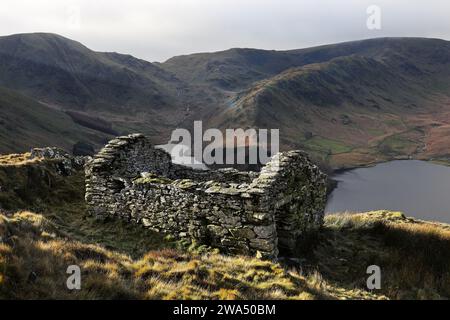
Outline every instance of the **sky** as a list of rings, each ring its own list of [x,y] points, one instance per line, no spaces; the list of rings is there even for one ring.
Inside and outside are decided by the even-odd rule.
[[[198,52],[218,51],[238,47],[280,50],[303,48],[317,45],[377,37],[394,36],[432,37],[450,40],[450,1],[444,0],[292,0],[98,0],[0,0],[0,35],[35,32],[49,32],[56,33],[80,42],[95,51],[111,51],[128,54],[150,61],[164,61],[173,56]]]

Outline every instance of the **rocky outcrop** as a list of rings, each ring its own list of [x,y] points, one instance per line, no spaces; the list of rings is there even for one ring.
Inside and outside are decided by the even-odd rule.
[[[146,138],[138,133],[111,140],[86,166],[86,200],[92,213],[101,217],[113,216],[127,219],[143,225],[156,231],[179,238],[192,239],[221,249],[225,252],[244,254],[257,254],[262,257],[276,258],[280,250],[288,252],[293,250],[299,238],[321,227],[326,197],[326,178],[315,165],[311,163],[303,152],[293,151],[276,154],[260,173],[238,171],[233,169],[209,170],[198,170],[172,163],[170,155],[161,149],[154,148]]]
[[[35,148],[31,149],[30,155],[30,159],[36,159],[55,160],[57,172],[61,175],[69,175],[75,172],[83,169],[85,164],[91,157],[77,156],[73,156],[64,150],[56,147],[45,147],[43,148]]]
[[[50,207],[83,200],[84,192],[84,168],[85,158],[81,157],[74,157],[63,150],[56,148],[49,147],[47,148],[36,148],[25,154],[15,154],[4,156],[0,156],[0,209],[11,211],[23,210],[32,208],[35,210],[46,210]]]

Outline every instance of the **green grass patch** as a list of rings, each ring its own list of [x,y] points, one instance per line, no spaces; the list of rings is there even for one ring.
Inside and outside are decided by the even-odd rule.
[[[381,142],[378,148],[382,154],[389,155],[405,155],[409,154],[409,151],[417,145],[417,142],[403,135],[397,135],[397,134],[388,137]]]

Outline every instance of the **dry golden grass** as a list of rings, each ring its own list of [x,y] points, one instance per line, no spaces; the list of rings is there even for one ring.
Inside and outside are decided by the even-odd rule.
[[[0,196],[0,203],[10,214],[0,213],[0,299],[40,299],[44,298],[67,299],[385,299],[431,299],[450,298],[450,226],[411,219],[398,212],[381,211],[352,215],[348,214],[328,216],[315,244],[310,244],[299,257],[302,262],[294,267],[243,256],[224,256],[207,248],[170,241],[142,227],[120,220],[98,220],[86,214],[83,198],[84,183],[83,172],[67,177],[58,176],[51,165],[43,162],[36,165],[0,166],[0,183],[3,187]],[[369,293],[366,287],[366,267],[373,264],[379,265],[382,270],[382,290]],[[82,291],[69,291],[66,287],[66,268],[74,263],[82,268]],[[22,157],[11,156],[20,163]],[[22,208],[34,208],[27,211]]]
[[[3,158],[4,163],[9,162],[9,164],[0,164],[0,184],[1,188],[0,197],[0,208],[12,211],[19,209],[30,208],[37,209],[53,207],[65,204],[71,202],[78,202],[84,198],[84,173],[80,172],[73,176],[68,177],[64,177],[58,174],[56,169],[58,164],[57,161],[50,161],[38,159],[26,160],[28,156],[25,154]]]
[[[70,299],[383,299],[387,297],[395,299],[436,299],[449,297],[450,226],[422,222],[407,218],[401,213],[383,211],[352,215],[335,215],[327,217],[326,223],[312,257],[305,255],[308,267],[303,267],[303,272],[276,263],[243,256],[225,256],[213,251],[200,252],[195,248],[179,250],[161,240],[158,245],[154,240],[140,243],[141,251],[150,250],[145,254],[137,257],[135,247],[119,244],[125,242],[139,241],[147,231],[135,226],[128,237],[118,232],[116,238],[117,244],[113,245],[110,235],[123,226],[103,222],[98,224],[99,232],[106,230],[104,240],[98,235],[91,238],[66,232],[70,226],[62,227],[42,215],[24,211],[7,216],[0,214],[0,297],[8,299],[36,299],[47,298]],[[382,269],[382,291],[370,292],[365,288],[366,266],[377,263]],[[82,273],[82,291],[69,291],[65,285],[67,267],[73,264],[80,266]],[[95,243],[107,244],[108,249]],[[72,240],[75,235],[80,241]]]
[[[365,270],[367,266],[374,264],[380,266],[382,271],[382,288],[380,292],[393,299],[450,299],[450,225],[421,221],[405,217],[401,212],[378,211],[361,214],[345,214],[328,216],[321,237],[321,241],[315,251],[315,257],[323,276],[327,279],[349,284],[353,287],[364,288]]]
[[[27,164],[35,163],[41,161],[41,160],[37,158],[31,159],[31,154],[29,153],[26,153],[22,154],[18,154],[0,155],[0,165],[9,166],[17,166]]]
[[[225,256],[212,252],[205,254],[167,249],[149,252],[142,257],[134,260],[127,255],[108,250],[99,246],[64,239],[56,226],[41,215],[28,212],[20,212],[8,217],[0,214],[0,297],[4,299],[40,299],[44,298],[69,299],[296,299],[343,298],[347,296],[362,298],[368,294],[329,286],[319,275],[311,275],[306,277],[295,271],[287,271],[279,264],[250,257],[236,256]],[[66,288],[67,266],[76,264],[82,269],[82,290],[71,291]]]

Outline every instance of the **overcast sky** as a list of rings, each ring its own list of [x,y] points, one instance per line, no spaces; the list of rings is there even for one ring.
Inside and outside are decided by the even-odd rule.
[[[307,0],[122,0],[0,0],[0,35],[33,32],[54,32],[81,42],[95,51],[113,51],[130,54],[151,61],[163,61],[175,55],[199,52],[224,50],[233,47],[247,47],[267,49],[291,49],[358,39],[386,36],[405,36],[434,37],[450,40],[450,1],[446,0]],[[367,26],[367,8],[371,5],[377,5],[381,10],[381,29],[370,30]]]

